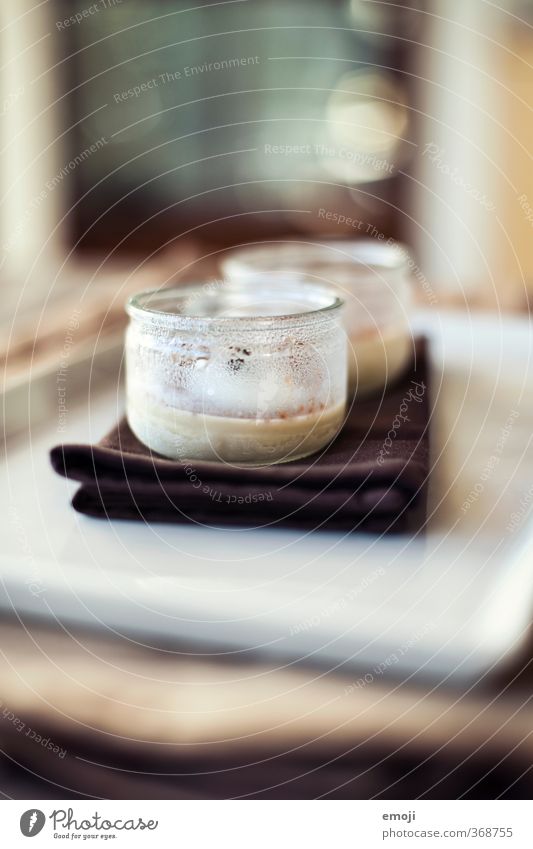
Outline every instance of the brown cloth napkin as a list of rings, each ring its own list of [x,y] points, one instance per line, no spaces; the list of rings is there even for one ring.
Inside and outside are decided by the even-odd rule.
[[[142,445],[132,433],[124,417],[98,445],[59,445],[51,451],[52,465],[57,472],[82,484],[72,502],[76,510],[89,516],[167,522],[192,522],[207,526],[324,528],[378,532],[415,530],[422,526],[425,518],[426,485],[429,467],[429,393],[426,341],[417,339],[412,366],[385,396],[353,401],[341,433],[325,451],[304,459],[266,467],[242,468],[211,461],[172,461],[161,457]]]

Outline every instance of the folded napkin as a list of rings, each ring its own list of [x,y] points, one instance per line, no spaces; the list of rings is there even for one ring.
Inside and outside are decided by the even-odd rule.
[[[377,532],[414,530],[422,526],[425,515],[426,485],[429,468],[429,393],[426,342],[418,339],[410,369],[384,396],[353,401],[341,433],[326,450],[304,459],[266,467],[242,468],[211,461],[172,461],[156,454],[136,440],[124,417],[98,445],[59,445],[51,451],[52,465],[57,472],[82,484],[71,503],[78,512],[97,517],[174,522],[192,522],[207,526],[327,528],[351,531],[357,529]]]

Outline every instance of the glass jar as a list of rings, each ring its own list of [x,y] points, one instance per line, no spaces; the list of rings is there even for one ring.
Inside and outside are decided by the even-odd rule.
[[[293,282],[280,289],[260,286],[252,288],[211,283],[142,293],[130,299],[126,307],[130,318],[126,339],[126,380],[127,416],[130,427],[139,440],[159,454],[173,459],[215,460],[246,465],[262,465],[292,460],[317,452],[334,438],[343,423],[347,393],[346,338],[341,319],[342,301],[332,289],[315,283],[302,288]]]
[[[222,264],[223,273],[227,280],[255,286],[257,281],[278,275],[289,276],[303,283],[319,281],[334,286],[345,302],[344,321],[348,337],[348,364],[351,391],[359,396],[385,389],[404,371],[412,356],[413,344],[409,320],[412,293],[410,279],[411,260],[405,247],[395,242],[367,239],[350,241],[300,242],[272,242],[238,248],[228,253]]]

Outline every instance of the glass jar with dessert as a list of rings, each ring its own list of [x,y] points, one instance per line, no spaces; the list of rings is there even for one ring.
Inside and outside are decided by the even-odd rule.
[[[204,284],[141,293],[130,299],[126,307],[130,318],[126,341],[126,398],[128,423],[136,436],[154,452],[173,459],[210,460],[246,465],[261,465],[289,461],[315,453],[330,443],[342,426],[347,395],[346,336],[341,317],[342,301],[332,289],[318,283],[303,287],[291,280],[284,287]]]
[[[410,272],[413,265],[405,246],[391,240],[365,239],[361,240],[302,241],[266,242],[236,248],[227,254],[222,264],[222,270],[227,281],[254,286],[280,275],[299,280],[301,284],[319,282],[334,286],[345,303],[344,322],[348,337],[348,360],[350,387],[353,393],[361,396],[386,389],[405,369],[412,357],[413,345],[409,317],[412,295]]]

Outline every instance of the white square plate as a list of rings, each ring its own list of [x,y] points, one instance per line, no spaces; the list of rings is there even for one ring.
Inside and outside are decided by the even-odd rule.
[[[80,625],[109,630],[143,644],[165,644],[174,650],[276,658],[281,664],[309,660],[328,668],[353,667],[355,677],[419,673],[432,678],[474,679],[508,659],[520,645],[529,627],[533,584],[533,544],[529,509],[533,499],[531,332],[528,319],[485,316],[419,314],[414,329],[430,336],[432,367],[432,467],[429,500],[429,526],[425,536],[380,538],[370,535],[280,530],[208,529],[195,526],[95,520],[77,515],[68,504],[76,486],[54,475],[49,465],[48,450],[59,441],[97,441],[119,416],[123,404],[118,391],[94,394],[67,414],[67,433],[57,433],[57,419],[11,446],[3,467],[0,606],[3,610],[59,621],[67,627]]]

